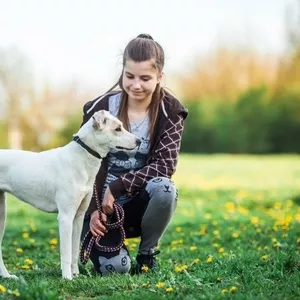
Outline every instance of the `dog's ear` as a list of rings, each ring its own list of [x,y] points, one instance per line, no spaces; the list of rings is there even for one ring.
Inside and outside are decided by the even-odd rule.
[[[93,121],[93,128],[96,130],[103,130],[106,124],[106,121],[107,119],[105,115],[105,111],[104,110],[100,110],[100,111],[94,113],[93,117],[92,115]]]

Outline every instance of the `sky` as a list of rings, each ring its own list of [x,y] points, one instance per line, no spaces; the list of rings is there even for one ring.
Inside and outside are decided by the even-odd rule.
[[[294,2],[290,0],[141,0],[35,0],[0,0],[0,48],[7,49],[15,47],[28,58],[36,84],[40,85],[46,80],[56,85],[75,80],[88,87],[94,87],[100,91],[109,89],[115,82],[121,69],[122,52],[128,42],[141,33],[148,33],[163,46],[166,54],[166,63],[165,70],[166,76],[175,72],[186,72],[192,64],[192,58],[197,54],[207,53],[220,45],[227,44],[253,48],[263,53],[280,53],[284,51],[286,44],[284,21],[286,4]]]

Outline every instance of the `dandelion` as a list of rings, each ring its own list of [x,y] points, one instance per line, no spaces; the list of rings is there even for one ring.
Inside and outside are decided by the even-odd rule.
[[[31,259],[27,258],[26,260],[25,258],[25,263],[29,265],[32,265],[33,263],[33,261]]]
[[[181,227],[176,227],[176,232],[181,232],[182,231]]]
[[[239,234],[235,232],[235,233],[232,234],[233,239],[234,238],[238,238],[239,236]]]
[[[222,247],[223,248],[219,248],[218,252],[221,253],[225,252],[224,251],[224,248]]]
[[[170,287],[166,289],[166,292],[170,293],[173,292],[173,288],[171,287]]]
[[[250,220],[253,225],[257,225],[259,222],[259,218],[257,217],[251,217],[251,220]]]
[[[198,258],[194,260],[193,263],[194,264],[199,264],[200,263],[200,259]]]
[[[175,266],[175,272],[178,273],[182,271],[181,267],[179,266]]]
[[[281,244],[278,242],[277,242],[273,245],[273,249],[274,247],[276,249],[281,247]]]
[[[143,265],[141,269],[142,269],[143,272],[148,272],[149,268],[148,266],[144,265]]]
[[[55,246],[59,243],[58,242],[57,238],[52,238],[49,243],[51,246]]]
[[[17,289],[13,291],[12,292],[12,293],[15,297],[19,297],[20,295],[19,291]]]
[[[226,289],[222,289],[221,293],[224,294],[228,293],[228,290]]]
[[[233,286],[230,288],[230,293],[236,293],[237,289],[237,287]]]
[[[230,213],[234,213],[235,211],[235,204],[232,202],[228,202],[225,204],[227,212]]]
[[[197,250],[197,247],[196,246],[192,246],[191,245],[190,250],[193,251]]]
[[[211,219],[212,218],[212,214],[208,213],[207,212],[204,216],[205,219]]]
[[[261,256],[261,259],[265,261],[269,260],[269,255],[265,254],[266,255]]]
[[[18,253],[23,253],[23,249],[21,248],[17,248],[16,251]]]
[[[219,230],[214,230],[213,233],[215,235],[220,235],[220,234]]]
[[[29,235],[28,232],[24,232],[22,235],[23,238],[26,239],[30,236]]]
[[[213,261],[213,257],[211,256],[209,256],[206,261],[207,263],[211,263]]]
[[[24,264],[21,268],[25,270],[28,270],[30,267],[31,266],[25,265]]]
[[[6,292],[6,288],[4,286],[0,285],[0,293],[5,293]]]
[[[163,282],[158,282],[156,285],[157,288],[163,288],[165,285],[165,283]]]
[[[18,241],[13,241],[12,245],[13,244],[15,246],[19,245],[18,244]]]

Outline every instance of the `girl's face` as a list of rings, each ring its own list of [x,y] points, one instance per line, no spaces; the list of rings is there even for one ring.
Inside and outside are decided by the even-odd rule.
[[[140,62],[136,62],[132,60],[127,60],[125,64],[124,69],[122,81],[124,89],[128,95],[129,101],[150,101],[153,93],[157,85],[160,81],[163,74],[158,72],[153,65],[153,61],[151,60]]]

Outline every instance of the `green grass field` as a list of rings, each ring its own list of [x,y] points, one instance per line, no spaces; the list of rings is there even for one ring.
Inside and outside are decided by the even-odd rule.
[[[160,245],[161,254],[159,255],[160,271],[153,273],[148,273],[138,276],[116,275],[108,278],[93,276],[90,264],[81,269],[82,274],[73,281],[65,281],[60,279],[60,269],[56,215],[43,213],[11,198],[8,199],[8,220],[3,246],[4,260],[9,271],[21,277],[20,281],[15,281],[0,279],[0,294],[5,299],[15,298],[24,299],[160,299],[166,298],[191,300],[198,299],[300,299],[300,156],[233,156],[227,155],[193,156],[182,155],[174,179],[179,189],[179,197],[177,211]],[[132,257],[135,257],[138,245],[138,239],[127,240]]]

